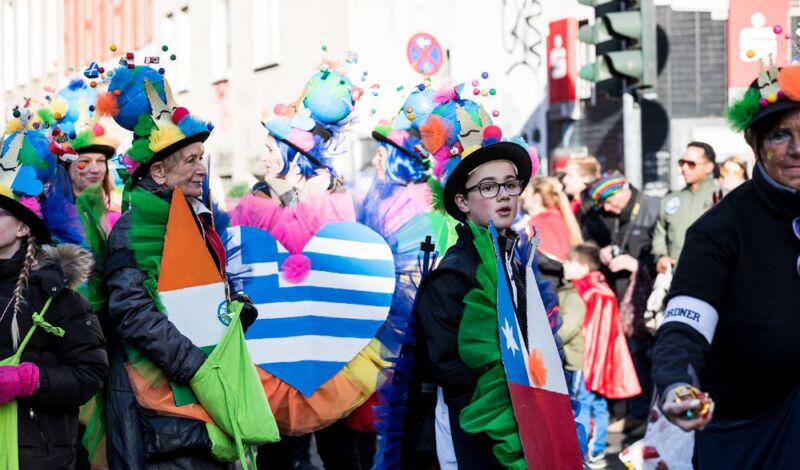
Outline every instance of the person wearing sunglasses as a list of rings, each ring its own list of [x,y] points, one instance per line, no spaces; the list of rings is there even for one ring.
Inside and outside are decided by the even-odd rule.
[[[754,176],[705,213],[688,231],[667,300],[663,323],[658,331],[653,356],[653,375],[659,395],[658,403],[667,418],[686,431],[696,431],[695,460],[698,468],[799,468],[800,457],[795,444],[800,441],[800,375],[795,373],[800,356],[800,219],[800,65],[785,66],[779,73],[772,63],[767,70],[763,69],[742,98],[732,103],[727,116],[732,128],[743,133],[755,156]]]
[[[708,143],[695,141],[689,143],[678,164],[682,176],[686,184],[685,188],[669,194],[662,199],[659,216],[653,236],[652,251],[657,261],[656,268],[659,273],[665,272],[676,264],[683,246],[686,232],[691,224],[713,205],[714,193],[720,188],[714,177],[715,161],[715,152]]]

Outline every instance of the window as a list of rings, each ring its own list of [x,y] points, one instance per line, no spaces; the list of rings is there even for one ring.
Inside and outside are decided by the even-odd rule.
[[[29,29],[29,3],[25,1],[15,2],[16,12],[15,22],[20,33],[16,35],[22,39],[15,44],[16,62],[16,80],[19,85],[25,85],[29,80],[29,47],[30,43],[27,39],[26,34]]]
[[[30,0],[30,12],[31,16],[30,33],[28,37],[30,38],[30,48],[31,74],[33,79],[41,78],[43,71],[43,19],[42,0]]]
[[[64,14],[59,5],[59,0],[44,0],[42,11],[44,47],[43,53],[44,69],[45,73],[53,73],[58,69],[60,52],[63,42],[63,30],[59,23],[60,16]],[[56,39],[62,37],[61,41]]]
[[[229,4],[228,0],[211,0],[210,21],[210,54],[208,58],[208,62],[210,66],[210,77],[212,82],[215,82],[227,79],[228,72],[230,68],[229,33]]]
[[[255,69],[259,70],[279,63],[280,29],[279,0],[252,0],[252,44],[253,64]]]
[[[177,35],[175,39],[175,53],[177,57],[175,64],[177,82],[173,91],[178,92],[188,90],[191,82],[192,36],[191,22],[189,15],[189,7],[187,6],[178,11],[176,15]]]
[[[13,3],[9,0],[2,0],[2,33],[3,61],[2,65],[3,71],[3,81],[5,90],[13,90],[15,86],[15,39],[14,10]]]

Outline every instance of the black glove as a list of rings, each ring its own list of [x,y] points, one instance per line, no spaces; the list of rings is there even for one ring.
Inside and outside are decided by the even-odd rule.
[[[248,328],[254,323],[258,316],[258,311],[249,296],[243,293],[236,293],[231,296],[231,301],[238,301],[244,303],[240,315],[240,319],[244,332],[247,332]]]

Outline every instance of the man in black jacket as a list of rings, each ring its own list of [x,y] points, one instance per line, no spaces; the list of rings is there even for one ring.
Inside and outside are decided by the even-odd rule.
[[[651,364],[652,336],[644,327],[643,315],[646,299],[651,289],[655,271],[655,261],[651,251],[652,237],[659,213],[661,199],[644,194],[625,180],[623,175],[616,173],[606,173],[590,187],[589,194],[597,204],[582,221],[584,240],[594,242],[601,248],[600,257],[604,265],[603,272],[621,305],[632,280],[636,279],[630,302],[625,308],[621,307],[621,317],[625,311],[633,311],[632,325],[627,328],[628,344],[642,389],[642,394],[628,400],[627,420],[619,422],[623,428],[613,423],[609,428],[610,432],[635,431],[639,435],[643,435],[652,397]],[[635,295],[641,292],[645,295]]]

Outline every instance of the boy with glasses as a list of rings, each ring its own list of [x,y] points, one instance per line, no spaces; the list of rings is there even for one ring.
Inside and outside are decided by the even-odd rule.
[[[513,404],[498,399],[498,390],[506,386],[505,380],[488,382],[488,367],[472,367],[466,351],[499,343],[496,316],[489,313],[497,307],[483,306],[486,315],[493,317],[494,328],[487,328],[484,336],[477,339],[464,332],[475,291],[482,289],[481,266],[481,242],[487,237],[486,230],[491,224],[497,231],[500,250],[497,261],[505,267],[515,315],[521,332],[527,332],[525,269],[515,255],[517,235],[510,229],[518,214],[520,194],[531,178],[533,164],[524,142],[502,140],[501,130],[492,124],[484,109],[475,102],[459,99],[457,93],[451,100],[438,106],[420,129],[424,146],[434,162],[433,173],[444,183],[442,202],[446,212],[461,223],[457,228],[458,239],[419,287],[415,315],[418,322],[417,347],[423,379],[436,392],[434,416],[426,421],[435,436],[435,446],[439,467],[443,469],[492,469],[524,464],[522,450],[505,444],[507,432],[517,432],[516,420],[511,419],[505,432],[493,432],[494,423],[502,421],[487,417],[501,412],[508,419]],[[555,293],[542,292],[544,305],[553,328],[556,324]],[[499,346],[488,346],[496,356],[499,363]],[[488,396],[495,398],[489,402],[481,401]]]

